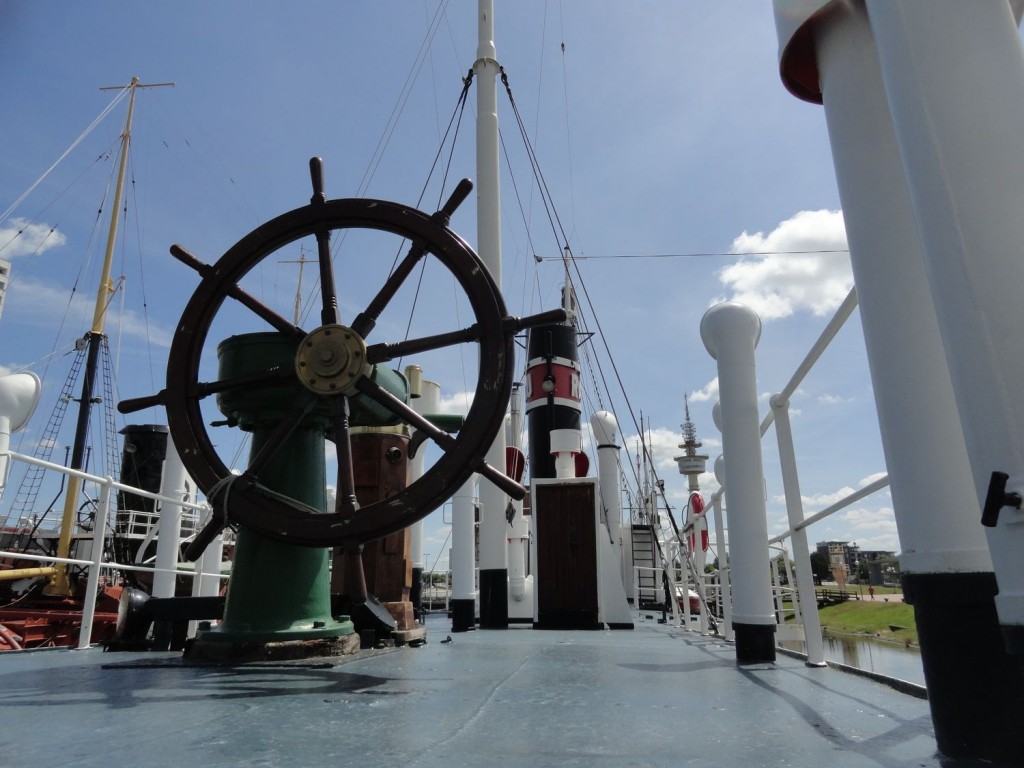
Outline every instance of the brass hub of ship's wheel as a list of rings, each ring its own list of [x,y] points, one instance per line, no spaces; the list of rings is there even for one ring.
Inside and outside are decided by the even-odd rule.
[[[447,227],[451,215],[473,188],[468,179],[461,182],[445,205],[433,215],[391,201],[325,198],[321,160],[310,160],[313,194],[310,203],[262,224],[227,251],[215,264],[207,265],[177,245],[170,252],[203,277],[186,306],[174,334],[168,358],[166,388],[156,395],[119,403],[119,411],[128,413],[161,404],[166,406],[170,434],[186,468],[215,509],[211,522],[185,551],[194,560],[227,522],[238,523],[271,537],[301,545],[351,547],[402,529],[439,507],[476,472],[519,499],[526,489],[483,460],[504,421],[512,386],[516,334],[527,327],[566,320],[564,311],[556,310],[520,319],[508,315],[498,288],[485,265],[468,244]],[[352,414],[369,414],[381,424],[402,425],[437,444],[442,454],[422,476],[388,499],[361,506],[356,502],[350,431]],[[469,410],[457,434],[448,434],[412,408],[393,383],[403,377],[386,366],[389,361],[465,344],[475,345],[479,371]],[[463,328],[391,342],[370,341],[380,316],[425,259],[437,261],[453,278],[471,309],[474,322]],[[338,460],[335,509],[315,509],[262,486],[259,474],[283,452],[292,432],[313,413],[326,424],[325,433],[336,445]],[[281,250],[307,237],[316,238],[321,299],[319,327],[304,331],[247,292],[239,283],[251,270]],[[292,358],[261,363],[216,381],[200,381],[199,374],[209,331],[222,305],[230,298],[281,334],[282,347],[297,350]],[[352,230],[366,230],[393,235],[409,249],[396,261],[383,284],[347,326],[341,324],[331,245]],[[236,477],[221,459],[208,433],[200,402],[214,394],[220,403],[246,397],[252,391],[285,391],[266,418],[277,419],[246,471]],[[229,416],[228,423],[246,424]]]
[[[356,381],[371,374],[372,368],[367,361],[367,349],[364,340],[352,329],[339,324],[324,325],[311,333],[300,343],[295,360],[295,369],[298,379],[304,387],[317,394],[326,395],[342,394],[350,396],[357,394]]]

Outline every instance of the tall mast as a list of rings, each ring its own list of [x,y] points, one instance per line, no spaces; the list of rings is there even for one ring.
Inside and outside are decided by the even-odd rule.
[[[304,266],[308,261],[305,257],[305,249],[302,245],[300,248],[300,255],[298,260],[282,260],[277,263],[299,264],[299,273],[294,305],[294,312],[293,321],[296,326],[300,326],[300,319],[302,299],[302,287]]]
[[[478,100],[476,130],[477,190],[477,229],[479,254],[501,291],[501,255],[498,118],[497,113],[497,77],[500,71],[494,41],[493,0],[478,0],[478,38],[477,59],[473,67],[476,76]],[[507,495],[491,482],[481,478],[479,488],[481,508],[480,519],[479,585],[480,589],[480,624],[482,628],[508,628],[506,517]],[[501,429],[486,456],[487,463],[496,467],[505,467],[505,441]]]
[[[84,470],[87,436],[94,396],[94,389],[100,354],[105,337],[104,330],[107,305],[115,289],[110,277],[124,186],[136,90],[140,88],[170,86],[174,83],[140,84],[138,77],[133,76],[128,86],[105,87],[100,90],[118,90],[129,89],[129,102],[124,130],[121,136],[118,173],[111,213],[104,259],[91,328],[83,337],[87,348],[85,367],[70,466],[74,470]],[[69,475],[57,552],[57,557],[65,558],[69,556],[81,484],[81,479]],[[68,596],[72,592],[65,564],[56,564],[45,591],[48,596]],[[102,542],[104,531],[93,531],[97,542]]]

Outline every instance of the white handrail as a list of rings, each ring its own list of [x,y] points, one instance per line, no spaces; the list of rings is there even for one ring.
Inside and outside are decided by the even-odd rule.
[[[37,466],[99,485],[100,489],[93,530],[92,559],[63,558],[43,553],[0,551],[0,558],[13,558],[43,563],[77,565],[85,567],[88,573],[83,601],[82,618],[77,649],[89,648],[95,616],[96,603],[101,582],[100,575],[103,570],[130,571],[171,573],[187,577],[215,576],[221,579],[227,578],[222,574],[205,573],[199,569],[188,570],[148,567],[103,560],[105,547],[96,545],[96,541],[102,542],[105,538],[110,512],[110,503],[114,491],[124,491],[143,498],[176,505],[182,508],[202,512],[210,511],[209,505],[191,502],[147,491],[116,481],[109,477],[101,477],[8,450],[2,450],[0,454],[14,460]]]
[[[137,496],[174,504],[189,509],[204,511],[209,508],[208,505],[184,501],[179,498],[174,498],[147,491],[115,481],[111,478],[100,477],[80,470],[76,470],[9,450],[0,452],[0,456],[7,456],[14,460],[37,466],[100,485],[105,485],[109,484],[112,489],[125,491]]]
[[[856,502],[881,490],[889,485],[889,479],[886,475],[855,491],[820,511],[806,518],[801,522],[781,534],[769,539],[769,544],[779,543],[798,531],[802,531],[811,525],[851,505]]]

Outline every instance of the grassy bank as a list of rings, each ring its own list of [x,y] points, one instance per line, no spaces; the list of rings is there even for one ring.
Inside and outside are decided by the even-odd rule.
[[[887,603],[851,600],[846,602],[820,609],[819,615],[822,628],[833,634],[869,636],[879,640],[911,645],[917,645],[918,637],[912,607],[908,604],[892,602]]]

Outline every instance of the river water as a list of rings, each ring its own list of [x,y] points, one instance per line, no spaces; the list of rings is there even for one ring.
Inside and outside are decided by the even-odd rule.
[[[924,685],[923,667],[919,650],[893,644],[876,642],[858,638],[823,635],[825,660],[838,662],[843,664],[914,683]],[[803,641],[788,641],[780,644],[786,648],[804,653],[806,649]]]

